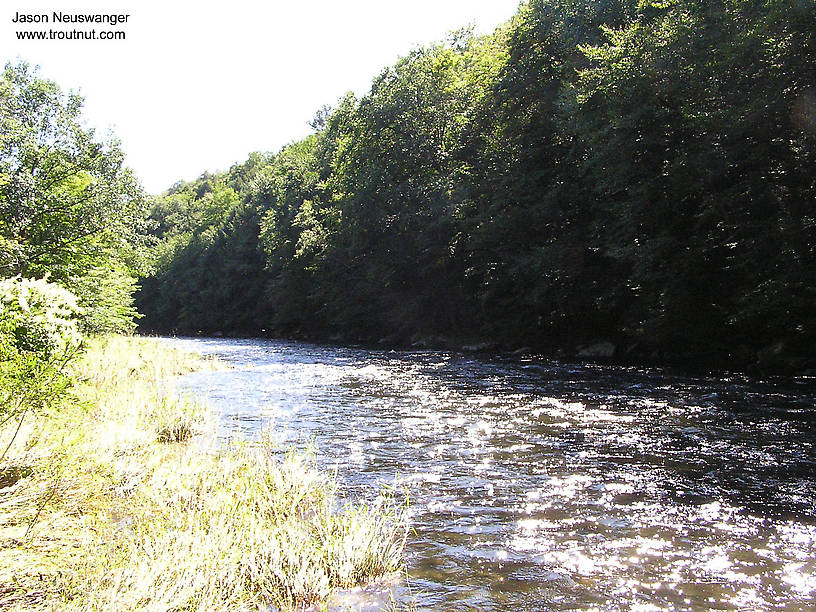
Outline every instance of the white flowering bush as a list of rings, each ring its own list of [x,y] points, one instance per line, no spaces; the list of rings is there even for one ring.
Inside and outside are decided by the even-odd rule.
[[[57,403],[71,382],[65,371],[68,363],[77,356],[82,345],[82,337],[78,325],[81,310],[74,295],[62,287],[46,281],[16,277],[0,280],[0,423],[32,410],[42,409]]]
[[[43,359],[48,359],[79,346],[82,338],[78,326],[78,320],[82,312],[77,303],[77,298],[65,288],[42,279],[33,280],[16,277],[0,281],[0,334],[8,335],[18,350],[29,352]]]

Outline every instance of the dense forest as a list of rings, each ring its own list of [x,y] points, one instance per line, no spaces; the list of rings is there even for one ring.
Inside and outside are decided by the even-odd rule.
[[[154,236],[161,241],[155,274],[144,279],[138,299],[143,329],[162,332],[266,334],[400,344],[452,345],[481,343],[503,348],[527,347],[552,354],[614,355],[627,360],[694,364],[725,368],[758,366],[761,372],[812,369],[816,332],[816,7],[812,1],[532,0],[494,34],[480,38],[461,30],[440,43],[416,49],[380,74],[362,99],[350,95],[314,115],[315,133],[273,155],[257,154],[226,171],[175,185],[153,205]]]
[[[816,368],[816,44],[816,4],[812,1],[698,0],[529,0],[511,20],[486,37],[462,29],[439,43],[417,48],[383,71],[362,98],[349,94],[314,114],[313,133],[275,153],[255,153],[226,171],[179,183],[151,201],[141,193],[115,142],[100,143],[78,123],[79,101],[20,66],[7,68],[3,84],[2,176],[0,187],[0,269],[10,295],[19,293],[24,279],[47,279],[75,294],[87,331],[127,329],[136,316],[130,298],[135,286],[141,331],[264,335],[400,345],[534,350],[554,356],[612,356],[625,361],[752,369],[761,373],[802,372]]]
[[[486,37],[465,29],[412,51],[377,76],[365,96],[348,95],[314,113],[311,134],[273,153],[251,152],[245,161],[149,197],[127,165],[120,143],[86,127],[80,96],[62,90],[24,62],[8,63],[0,74],[0,529],[0,608],[198,610],[325,607],[332,592],[371,582],[399,585],[411,515],[443,526],[425,534],[413,557],[439,553],[444,563],[420,565],[423,589],[439,569],[445,594],[507,607],[515,594],[560,606],[583,596],[589,607],[631,591],[632,601],[744,608],[755,600],[807,606],[813,594],[812,566],[799,562],[812,550],[812,420],[808,416],[816,357],[816,0],[525,0],[510,20]],[[536,353],[554,357],[810,377],[757,383],[718,378],[715,385],[616,368],[595,393],[595,368],[531,368],[523,384],[491,367],[467,372],[468,382],[425,375],[437,365],[383,371],[398,409],[384,408],[380,392],[334,398],[336,384],[304,403],[315,405],[307,420],[332,433],[358,399],[369,408],[349,422],[386,414],[360,438],[344,438],[333,460],[378,491],[376,504],[340,507],[337,482],[313,470],[313,454],[282,453],[277,437],[258,432],[259,443],[230,445],[218,435],[214,407],[174,391],[167,381],[188,371],[225,368],[145,338],[110,336],[137,330],[145,333],[265,336],[397,347]],[[410,491],[435,489],[448,507],[487,508],[485,528],[463,545],[461,515],[446,527],[435,501],[420,498],[419,512],[391,508],[390,491]],[[520,488],[493,493],[491,478],[513,481],[512,466],[525,466]],[[555,506],[570,521],[505,521],[522,511],[549,518]],[[430,440],[447,454],[421,452],[426,463],[398,463]],[[583,570],[586,554],[626,553],[626,564],[611,555]],[[499,471],[482,472],[490,457],[516,457]],[[655,540],[654,516],[679,525]],[[555,410],[540,414],[539,391],[546,386]],[[422,428],[412,414],[439,399]],[[648,560],[665,548],[670,574]],[[404,383],[418,372],[424,379],[403,399]],[[362,444],[385,453],[356,462]],[[484,578],[510,558],[513,572]],[[291,386],[299,403],[311,377]],[[455,358],[442,377],[473,363]],[[348,389],[380,384],[351,376]],[[422,437],[400,437],[399,430],[423,429]],[[202,436],[226,442],[214,453]],[[802,545],[765,549],[772,540]],[[369,358],[348,366],[367,373]],[[258,411],[257,424],[278,426]],[[526,478],[533,464],[542,480]]]

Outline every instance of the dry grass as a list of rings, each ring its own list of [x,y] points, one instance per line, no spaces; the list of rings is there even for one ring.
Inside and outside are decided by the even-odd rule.
[[[211,365],[150,340],[115,338],[95,342],[78,370],[77,402],[37,422],[18,438],[0,473],[0,557],[0,606],[13,609],[106,610],[221,610],[294,609],[324,603],[335,588],[354,586],[400,569],[406,531],[402,515],[384,506],[373,508],[358,506],[338,511],[333,480],[315,470],[310,455],[289,452],[280,460],[268,444],[234,445],[214,452],[196,441],[212,429],[205,407],[191,399],[177,399],[164,383],[172,375]]]

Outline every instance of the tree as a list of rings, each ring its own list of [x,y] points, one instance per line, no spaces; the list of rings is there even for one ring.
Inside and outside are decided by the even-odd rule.
[[[787,370],[811,368],[816,325],[816,225],[812,206],[816,198],[816,13],[814,0],[756,2],[751,0],[527,0],[512,20],[487,37],[475,38],[463,30],[445,42],[416,49],[380,74],[364,97],[345,96],[333,110],[320,109],[312,125],[318,132],[270,157],[257,157],[224,175],[202,177],[195,185],[172,191],[154,211],[169,258],[160,282],[167,297],[152,301],[160,313],[183,312],[188,327],[213,320],[212,310],[199,305],[229,303],[207,286],[212,275],[235,279],[234,296],[262,296],[270,314],[264,325],[264,307],[252,306],[259,327],[281,334],[405,340],[415,336],[476,337],[574,354],[577,347],[608,338],[633,359],[685,360],[707,365],[748,366],[769,352],[790,354]],[[224,180],[247,205],[246,212],[228,224],[215,192]]]
[[[745,1],[699,3],[683,1],[653,2],[642,0],[636,18],[619,28],[605,28],[606,44],[582,47],[592,64],[580,73],[574,115],[577,139],[585,148],[585,172],[594,186],[596,223],[602,230],[595,245],[630,268],[629,283],[637,296],[637,308],[630,309],[625,325],[639,330],[652,342],[702,359],[707,352],[722,355],[740,344],[754,351],[782,338],[806,352],[813,336],[814,265],[812,207],[816,193],[812,170],[814,146],[813,131],[796,123],[797,104],[816,84],[814,80],[814,3],[760,3]]]
[[[90,275],[109,278],[108,289],[119,293],[119,302],[128,302],[132,285],[114,280],[111,275],[141,271],[145,268],[141,247],[144,242],[145,201],[141,188],[130,170],[123,165],[123,154],[116,140],[98,141],[92,129],[84,128],[81,121],[82,98],[72,93],[64,94],[55,83],[41,78],[25,63],[6,66],[0,81],[0,257],[0,277],[22,276],[32,278],[46,277],[77,291],[82,305],[92,299],[94,288],[79,280]]]

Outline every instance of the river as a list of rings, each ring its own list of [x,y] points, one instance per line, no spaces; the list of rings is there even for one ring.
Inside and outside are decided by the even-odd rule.
[[[394,588],[398,602],[412,601],[419,610],[816,610],[816,382],[812,379],[752,380],[743,376],[689,377],[658,369],[566,364],[535,357],[483,357],[440,351],[381,351],[266,340],[222,339],[166,339],[176,346],[218,356],[233,368],[187,375],[180,380],[181,389],[205,396],[218,417],[220,438],[252,439],[268,428],[285,445],[315,443],[320,467],[336,470],[346,499],[371,499],[385,485],[408,491],[413,530],[407,548],[408,581]],[[377,602],[377,593],[360,596],[360,602]]]

